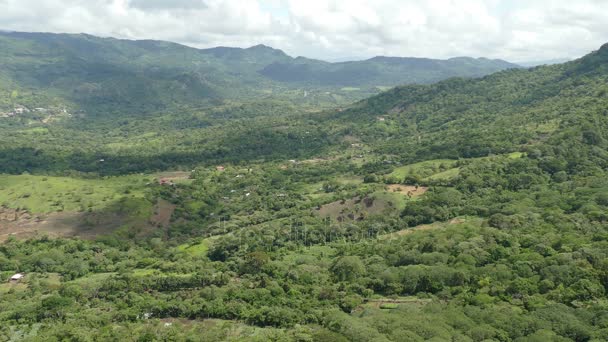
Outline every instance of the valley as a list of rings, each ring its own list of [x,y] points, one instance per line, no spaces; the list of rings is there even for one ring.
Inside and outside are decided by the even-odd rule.
[[[56,115],[41,117],[33,110],[0,118],[0,328],[0,335],[12,340],[49,340],[376,341],[599,341],[608,339],[608,265],[607,261],[608,195],[608,45],[573,62],[525,69],[486,59],[466,59],[466,63],[482,63],[472,70],[429,76],[428,69],[405,70],[419,64],[437,70],[451,69],[460,59],[444,61],[376,58],[358,63],[331,63],[291,57],[270,47],[197,49],[164,42],[105,39],[91,36],[0,33],[0,104],[7,113],[18,108],[64,108]],[[361,80],[346,72],[352,68],[376,71]],[[8,280],[23,272],[20,281]]]

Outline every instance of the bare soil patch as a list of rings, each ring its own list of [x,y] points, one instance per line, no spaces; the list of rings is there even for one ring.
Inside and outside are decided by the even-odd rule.
[[[6,241],[11,236],[21,239],[25,239],[40,236],[47,236],[51,238],[66,237],[78,237],[86,239],[93,239],[102,235],[108,234],[128,224],[138,229],[142,232],[146,232],[153,228],[160,226],[164,228],[168,226],[172,214],[175,207],[171,204],[165,202],[157,204],[158,209],[147,223],[144,219],[140,222],[135,222],[128,212],[120,213],[110,211],[76,212],[72,211],[56,212],[44,214],[31,214],[25,211],[8,208],[0,207],[0,242]]]
[[[391,204],[384,200],[378,199],[367,196],[363,198],[358,197],[346,200],[340,200],[320,206],[316,211],[317,215],[324,218],[328,217],[339,222],[356,221],[360,221],[369,215],[380,214],[389,209],[394,209],[394,204]]]
[[[428,191],[428,187],[418,186],[411,186],[399,184],[388,184],[387,187],[388,191],[391,192],[401,193],[402,194],[412,198],[414,197],[418,197],[422,195]]]
[[[154,209],[154,213],[150,220],[153,225],[158,227],[167,228],[171,222],[171,218],[176,207],[175,205],[163,199],[159,199]]]
[[[160,183],[163,179],[166,182],[174,182],[179,181],[186,180],[190,179],[191,172],[183,171],[173,171],[169,172],[165,172],[159,173],[155,175]]]
[[[80,236],[86,238],[92,238],[103,232],[107,232],[119,225],[108,217],[102,219],[91,213],[69,212],[59,212],[44,214],[33,215],[26,212],[7,208],[0,208],[0,241],[4,241],[11,236],[23,239],[41,235],[45,235],[53,238],[60,237]]]

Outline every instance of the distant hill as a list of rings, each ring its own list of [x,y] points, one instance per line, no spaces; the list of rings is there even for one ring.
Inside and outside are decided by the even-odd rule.
[[[484,58],[461,57],[444,60],[421,58],[387,57],[379,56],[363,61],[332,63],[302,58],[298,58],[284,62],[276,62],[269,65],[259,72],[263,75],[277,81],[299,83],[306,83],[323,86],[372,86],[376,85],[393,86],[401,84],[424,84],[436,82],[451,77],[480,77],[501,70],[520,67],[519,66],[502,60],[492,60]]]
[[[0,32],[0,106],[9,109],[15,103],[37,107],[44,107],[51,103],[92,113],[141,113],[156,112],[178,107],[212,105],[227,100],[244,100],[272,96],[315,105],[348,103],[379,91],[376,87],[412,83],[428,83],[455,76],[474,77],[517,66],[506,62],[483,59],[457,58],[444,61],[425,59],[378,57],[362,62],[330,63],[299,57],[294,59],[281,51],[261,44],[246,49],[225,47],[198,49],[170,42],[147,40],[136,41],[97,37],[85,34],[67,34]],[[22,95],[18,98],[9,98],[16,91]]]

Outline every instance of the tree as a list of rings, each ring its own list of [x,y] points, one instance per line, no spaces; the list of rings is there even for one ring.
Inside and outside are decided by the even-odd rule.
[[[365,267],[361,259],[357,256],[344,256],[337,259],[332,266],[331,269],[335,276],[339,281],[351,281],[365,274]]]

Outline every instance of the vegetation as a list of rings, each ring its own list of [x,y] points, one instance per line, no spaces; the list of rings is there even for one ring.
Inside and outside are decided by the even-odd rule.
[[[8,237],[0,248],[0,329],[0,336],[25,340],[132,340],[427,341],[603,341],[608,339],[608,235],[608,96],[608,45],[582,59],[562,65],[505,71],[478,79],[452,79],[435,84],[401,86],[342,109],[310,111],[284,100],[231,103],[152,114],[79,118],[69,117],[44,124],[27,115],[0,120],[2,172],[0,187],[4,210],[22,208],[50,216],[59,209],[45,196],[61,199],[64,212],[79,211],[79,203],[91,202],[89,217],[135,217],[93,232],[62,234],[52,226],[18,226],[29,238]],[[243,51],[222,49],[214,51],[229,60]],[[20,224],[19,219],[0,217],[0,224]],[[26,274],[22,281],[7,281],[17,271]]]
[[[354,62],[332,63],[317,61],[299,57],[294,60],[282,61],[277,61],[263,68],[260,73],[268,78],[278,81],[300,84],[311,84],[319,86],[343,86],[342,91],[357,91],[361,87],[395,86],[401,84],[422,84],[436,82],[452,77],[477,77],[501,70],[520,67],[516,65],[500,60],[491,60],[484,58],[477,59],[466,57],[437,60],[422,58],[406,58],[378,56],[367,60]]]

